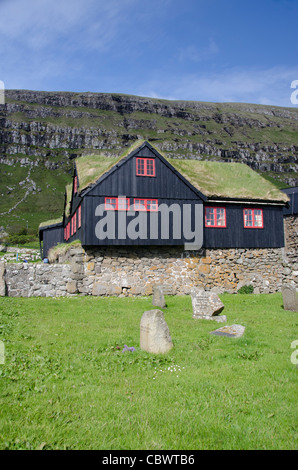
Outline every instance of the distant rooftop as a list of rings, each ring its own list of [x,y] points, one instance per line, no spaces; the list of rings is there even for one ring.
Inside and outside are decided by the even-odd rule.
[[[285,208],[284,209],[284,215],[291,215],[298,214],[298,187],[289,187],[291,188],[282,189],[281,191],[285,193],[289,198],[289,207]]]
[[[59,218],[53,219],[40,223],[39,228],[39,230],[43,230],[42,229],[47,227],[56,225],[61,224],[62,224],[63,220],[63,217],[61,217]]]

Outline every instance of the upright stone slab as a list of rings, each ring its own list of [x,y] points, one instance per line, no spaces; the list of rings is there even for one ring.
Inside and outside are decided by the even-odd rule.
[[[165,300],[162,288],[158,286],[154,286],[153,289],[153,294],[152,305],[161,308],[165,308],[166,306]]]
[[[173,347],[172,341],[169,329],[167,324],[164,318],[163,312],[157,309],[153,310],[145,311],[141,319],[140,326],[140,348],[148,352],[157,354],[166,353]]]
[[[0,296],[5,296],[6,292],[5,279],[5,267],[4,263],[1,262],[0,265]]]
[[[283,303],[284,309],[286,310],[298,312],[298,300],[295,286],[294,286],[290,284],[285,284],[287,285],[283,285],[282,289]]]
[[[217,294],[211,292],[207,292],[202,289],[193,289],[191,293],[192,304],[193,310],[193,318],[198,319],[212,319],[220,321],[226,321],[226,316],[216,317],[224,310],[224,305],[219,298]]]

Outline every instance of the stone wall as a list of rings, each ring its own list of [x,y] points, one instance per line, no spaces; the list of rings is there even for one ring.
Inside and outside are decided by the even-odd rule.
[[[195,252],[185,252],[182,247],[100,247],[84,249],[79,246],[72,246],[62,255],[57,254],[56,264],[15,264],[7,263],[1,272],[6,284],[6,296],[62,296],[79,294],[84,295],[111,295],[124,296],[151,295],[154,284],[165,286],[165,294],[189,294],[193,287],[202,287],[207,290],[219,293],[226,292],[234,293],[244,285],[253,285],[255,293],[271,293],[280,291],[284,282],[297,284],[298,273],[288,261],[284,249],[244,249],[202,250]]]
[[[9,261],[7,262],[16,261],[28,261],[26,262],[42,260],[41,259],[40,254],[40,251],[35,249],[21,248],[11,247],[7,247],[4,245],[0,245],[0,251],[5,253],[5,254],[1,256],[1,261]]]
[[[68,294],[67,289],[68,282],[71,282],[71,274],[70,265],[52,265],[40,264],[18,263],[7,263],[5,277],[7,295],[13,297],[24,297],[39,296],[43,297],[64,296]]]
[[[292,216],[286,216],[284,219],[285,239],[285,243],[286,247],[285,250],[287,258],[289,263],[292,267],[294,271],[298,269],[298,218],[297,214]]]
[[[155,284],[168,286],[172,294],[189,294],[193,287],[202,287],[206,290],[212,290],[218,292],[235,292],[244,285],[252,284],[256,293],[280,291],[283,282],[295,282],[296,278],[283,257],[283,249],[244,249],[204,250],[197,252],[185,252],[182,247],[170,248],[145,248],[137,247],[130,249],[118,247],[116,248],[90,249],[85,253],[84,276],[78,283],[78,291],[83,293],[97,295],[150,295]]]

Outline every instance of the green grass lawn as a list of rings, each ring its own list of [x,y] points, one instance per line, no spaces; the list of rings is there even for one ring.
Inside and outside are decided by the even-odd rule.
[[[5,344],[5,363],[0,366],[0,449],[142,449],[146,450],[229,449],[297,449],[297,366],[291,363],[291,343],[298,339],[297,325],[298,321],[297,313],[282,310],[282,295],[225,295],[221,296],[229,324],[240,324],[246,327],[245,335],[239,339],[209,335],[211,331],[223,325],[212,321],[193,320],[190,297],[166,297],[168,306],[164,311],[175,347],[166,355],[153,355],[139,349],[139,325],[143,312],[152,308],[151,298],[104,298],[84,297],[62,298],[0,298],[0,338]],[[136,351],[122,353],[123,344],[136,347]]]

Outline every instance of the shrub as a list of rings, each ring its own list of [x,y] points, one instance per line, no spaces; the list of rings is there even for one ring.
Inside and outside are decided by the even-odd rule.
[[[245,285],[241,287],[238,291],[239,294],[252,294],[254,290],[254,289],[253,285]]]

